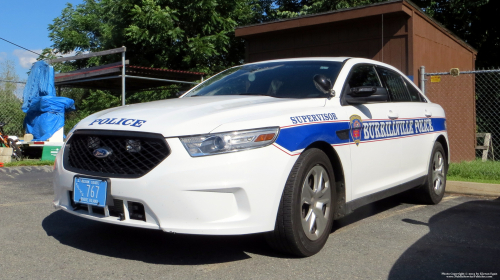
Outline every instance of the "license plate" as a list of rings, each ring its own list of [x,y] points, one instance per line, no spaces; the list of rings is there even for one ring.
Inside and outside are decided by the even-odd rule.
[[[106,207],[107,191],[107,181],[99,179],[95,179],[79,177],[74,177],[74,185],[73,198],[75,203],[85,204],[100,207]]]

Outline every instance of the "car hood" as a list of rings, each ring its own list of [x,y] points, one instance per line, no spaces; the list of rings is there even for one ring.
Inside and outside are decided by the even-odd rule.
[[[99,112],[84,119],[74,129],[84,129],[122,130],[160,133],[167,137],[208,133],[225,124],[241,122],[242,126],[238,129],[248,129],[266,126],[279,126],[284,119],[288,119],[287,114],[297,112],[298,108],[324,107],[326,100],[321,98],[311,99],[284,99],[265,96],[211,96],[209,97],[190,97],[164,100],[118,107]]]

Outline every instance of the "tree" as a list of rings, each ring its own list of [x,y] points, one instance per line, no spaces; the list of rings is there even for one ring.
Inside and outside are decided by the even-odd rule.
[[[258,0],[189,0],[185,1],[163,0],[85,0],[83,4],[74,7],[70,4],[63,10],[61,16],[55,19],[49,27],[50,37],[54,43],[52,48],[63,53],[75,51],[96,51],[124,46],[127,46],[127,55],[134,65],[196,71],[213,73],[243,62],[244,52],[244,45],[242,40],[234,37],[234,27],[251,23],[260,16]],[[119,61],[119,56],[95,58],[92,62],[78,61],[73,64],[77,66]]]
[[[381,2],[388,1],[386,0],[276,0],[271,4],[266,5],[263,7],[273,7],[275,8],[267,11],[271,19],[289,18],[304,15],[324,12],[348,8]]]
[[[185,1],[163,0],[86,0],[75,7],[69,4],[55,20],[49,25],[50,37],[53,43],[52,48],[45,49],[39,59],[53,58],[57,55],[74,52],[78,53],[99,51],[123,46],[127,46],[127,57],[132,65],[203,72],[210,75],[237,64],[243,63],[244,53],[244,43],[242,39],[234,37],[234,28],[239,25],[243,25],[262,20],[262,9],[259,5],[259,0],[189,0]],[[94,112],[119,105],[119,94],[108,91],[97,91],[77,89],[63,89],[62,95],[74,99],[77,111],[67,116],[66,131],[80,119]],[[55,71],[66,71],[120,61],[120,54],[70,62],[54,64]],[[145,102],[159,98],[173,97],[175,92],[179,90],[175,85],[157,90],[127,94],[127,103]]]
[[[22,102],[21,98],[16,95],[17,87],[21,84],[4,81],[19,81],[19,77],[16,73],[14,63],[12,60],[7,60],[0,62],[0,86],[0,121],[8,124],[4,127],[4,131],[8,136],[9,134],[18,136],[23,135],[24,130],[23,127],[23,122],[25,114],[21,111]]]

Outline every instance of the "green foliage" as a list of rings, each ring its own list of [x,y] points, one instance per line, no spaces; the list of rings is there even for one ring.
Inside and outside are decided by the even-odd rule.
[[[50,37],[53,43],[52,48],[44,50],[40,58],[54,58],[61,54],[73,52],[92,52],[126,46],[128,59],[131,65],[203,72],[209,75],[243,62],[244,54],[244,44],[242,40],[234,37],[235,26],[253,23],[263,18],[259,0],[189,0],[185,1],[163,0],[85,0],[82,4],[75,6],[68,4],[59,16],[49,25]],[[95,112],[120,105],[120,94],[116,92],[75,89],[63,89],[61,95],[74,99],[77,111],[66,116],[65,132],[71,129],[78,120]],[[120,54],[54,64],[55,72],[65,72],[120,61]],[[140,92],[127,92],[127,104],[150,101],[174,97],[180,86],[170,86],[165,88]]]
[[[28,160],[17,161],[13,161],[9,163],[4,163],[4,167],[25,166],[44,166],[49,165],[47,166],[52,166],[54,165],[54,161],[47,160],[31,159],[26,159]]]
[[[476,161],[453,163],[450,164],[448,172],[448,180],[465,181],[477,182],[490,183],[500,183],[500,162],[496,161],[489,161],[483,162],[480,160],[476,160]]]
[[[20,136],[24,135],[23,122],[25,114],[21,111],[22,102],[20,98],[16,96],[16,91],[19,84],[7,82],[0,82],[0,122],[3,122],[7,124],[3,129],[6,134]],[[0,80],[15,81],[19,81],[19,77],[16,73],[14,63],[12,60],[6,60],[1,62],[0,63]]]
[[[163,87],[145,91],[135,92],[128,95],[126,100],[127,104],[132,104],[136,103],[147,102],[166,99],[171,98],[177,98],[176,93],[180,91],[185,91],[191,88],[191,86],[179,85],[180,84],[176,84]]]
[[[66,92],[61,95],[68,97],[73,97],[74,100],[78,100],[78,105],[76,101],[75,103],[76,111],[67,113],[65,116],[65,123],[64,132],[67,134],[79,121],[88,116],[96,112],[104,110],[109,108],[116,107],[121,105],[121,99],[117,95],[113,95],[110,91],[96,90],[82,90],[84,98],[77,96],[75,99],[75,96],[71,96],[71,91]]]
[[[85,0],[83,4],[73,7],[70,3],[49,27],[50,37],[54,43],[52,47],[62,53],[74,51],[96,51],[119,47],[123,45],[127,47],[127,56],[133,65],[199,71],[213,73],[242,62],[244,53],[242,40],[234,37],[234,28],[239,25],[253,23],[260,10],[257,0],[212,0],[198,1],[192,0],[184,1],[162,0]],[[78,61],[73,64],[78,66],[114,62],[118,61],[120,55],[97,58],[91,63]]]
[[[277,8],[268,11],[270,18],[278,19],[283,18],[292,18],[298,16],[304,15],[324,12],[348,8],[381,2],[388,1],[386,0],[276,0],[272,6]]]

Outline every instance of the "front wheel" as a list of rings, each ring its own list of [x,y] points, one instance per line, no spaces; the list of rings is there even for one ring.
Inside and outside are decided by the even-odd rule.
[[[266,238],[273,249],[303,257],[314,255],[322,249],[327,240],[332,228],[335,203],[335,183],[332,166],[328,157],[324,152],[315,148],[304,151],[297,161],[291,171],[284,189],[280,203],[274,231],[267,233]]]

